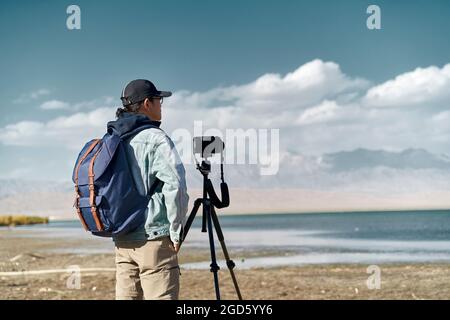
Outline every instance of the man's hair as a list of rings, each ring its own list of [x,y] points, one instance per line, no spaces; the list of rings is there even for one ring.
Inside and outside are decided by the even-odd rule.
[[[119,107],[116,111],[116,117],[118,118],[120,117],[122,113],[126,112],[133,113],[137,113],[141,106],[142,106],[144,101],[142,101],[123,107]]]

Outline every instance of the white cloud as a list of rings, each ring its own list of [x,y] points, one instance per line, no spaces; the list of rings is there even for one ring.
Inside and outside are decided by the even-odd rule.
[[[30,102],[31,101],[36,100],[41,97],[44,96],[48,95],[51,93],[50,90],[46,89],[40,89],[29,93],[23,94],[18,98],[14,100],[13,99],[13,103],[17,104]]]
[[[336,63],[314,60],[285,75],[275,74],[265,74],[249,83],[211,89],[205,92],[178,91],[163,103],[163,127],[169,134],[179,127],[192,131],[194,120],[203,120],[204,128],[217,128],[221,130],[236,128],[280,128],[281,149],[316,155],[324,153],[363,147],[374,149],[399,150],[411,147],[422,147],[434,152],[450,152],[449,136],[450,130],[449,114],[438,107],[450,101],[446,90],[450,65],[441,68],[431,67],[408,72],[382,84],[370,87],[370,81],[346,75]],[[106,122],[114,119],[115,107],[120,101],[111,97],[104,97],[94,100],[71,104],[69,110],[73,110],[74,114],[55,118],[45,122],[24,121],[1,128],[0,143],[13,145],[60,145],[67,148],[79,148],[82,143],[94,136],[101,136],[105,131]],[[367,106],[395,105],[414,104],[417,108],[367,108]]]
[[[346,75],[336,63],[314,60],[285,75],[267,74],[245,84],[216,88],[204,92],[176,91],[172,97],[165,100],[162,108],[163,118],[162,128],[170,135],[176,128],[186,128],[192,133],[194,120],[202,120],[204,129],[215,128],[222,130],[236,128],[280,128],[281,165],[279,173],[273,177],[261,177],[256,169],[250,166],[230,166],[227,170],[227,178],[232,186],[265,186],[315,188],[375,192],[394,192],[414,190],[425,191],[435,188],[443,190],[449,187],[449,174],[437,169],[423,170],[370,169],[335,173],[328,170],[320,155],[343,150],[351,150],[361,147],[370,149],[395,151],[411,148],[423,148],[437,154],[450,153],[450,113],[449,109],[450,95],[449,80],[450,64],[441,68],[430,67],[407,72],[379,85],[371,85],[369,81]],[[27,146],[57,146],[62,152],[69,150],[60,161],[62,176],[69,177],[72,169],[74,158],[86,141],[104,135],[107,122],[115,119],[115,110],[120,101],[111,97],[102,97],[92,100],[72,103],[56,100],[47,101],[47,109],[69,110],[72,114],[52,118],[46,121],[23,121],[0,128],[0,143],[4,145]],[[37,163],[21,164],[17,166],[33,168],[32,172],[11,168],[11,176],[26,176],[35,174]],[[197,171],[190,165],[190,181],[201,180]]]
[[[416,70],[402,74],[393,79],[372,88],[368,91],[364,99],[364,103],[369,106],[376,107],[406,107],[419,105],[424,108],[431,108],[437,105],[446,108],[450,107],[449,103],[450,93],[450,63],[441,68],[435,66],[431,66],[426,68],[417,68]]]
[[[24,121],[4,127],[0,133],[0,142],[6,145],[29,146],[57,146],[72,149],[77,149],[81,148],[83,143],[95,137],[101,137],[106,131],[106,123],[112,119],[115,112],[115,108],[101,108],[85,113],[78,113],[65,117],[58,117],[47,122],[29,121]]]
[[[74,104],[71,104],[67,102],[59,100],[52,100],[44,102],[40,106],[41,109],[46,110],[69,109],[74,111],[85,110],[89,110],[106,107],[111,107],[117,104],[113,97],[105,96],[107,97],[102,97],[97,99],[79,102]]]
[[[297,120],[297,123],[301,125],[313,124],[314,123],[325,122],[331,119],[336,117],[337,112],[340,107],[336,103],[335,101],[330,101],[326,100],[318,106],[313,107],[305,110]]]
[[[105,96],[100,98],[81,102],[73,104],[70,108],[75,111],[84,110],[91,110],[97,108],[112,107],[115,105],[122,104],[113,97],[109,96]]]
[[[36,135],[40,131],[44,129],[44,124],[39,122],[31,121],[22,121],[16,124],[8,125],[3,128],[0,134],[0,140],[3,144],[8,145],[14,145],[25,146],[30,144],[26,141],[32,141]]]
[[[353,91],[363,89],[369,84],[366,80],[355,78],[351,78],[342,73],[339,66],[333,62],[324,62],[320,60],[314,60],[301,66],[294,71],[284,76],[277,74],[269,74],[262,76],[252,83],[236,88],[236,95],[240,96],[249,103],[264,99],[280,101],[289,100],[294,97],[302,98],[299,105],[309,105],[327,98],[332,98],[349,90]]]
[[[285,75],[275,74],[266,74],[247,84],[217,88],[204,92],[191,92],[186,90],[175,92],[171,98],[166,100],[163,109],[163,115],[172,122],[167,126],[172,130],[179,126],[190,127],[193,120],[203,120],[207,126],[221,128],[283,128],[299,126],[295,119],[301,118],[305,110],[315,107],[323,103],[329,103],[328,108],[334,103],[341,100],[347,103],[356,99],[367,89],[369,82],[363,79],[350,77],[344,74],[336,63],[314,60],[301,66],[292,72]],[[305,116],[312,117],[307,114],[314,111],[308,111]]]
[[[182,91],[175,93],[173,97],[167,100],[167,105],[179,106],[184,109],[220,108],[235,107],[241,108],[248,112],[262,112],[273,115],[282,111],[303,109],[319,103],[325,99],[331,100],[349,93],[358,92],[368,87],[369,82],[363,79],[350,77],[344,74],[335,62],[324,62],[320,60],[314,60],[301,66],[294,71],[283,76],[279,74],[266,74],[247,84],[222,88],[216,88],[203,93],[197,92]]]
[[[1,129],[0,136],[0,143],[5,145],[28,146],[58,146],[70,149],[78,149],[85,142],[89,140],[93,137],[101,137],[106,131],[106,123],[115,118],[115,111],[114,102],[112,97],[103,97],[89,101],[85,101],[73,104],[58,100],[49,100],[40,105],[40,108],[44,110],[72,110],[77,112],[67,116],[61,116],[45,121],[21,121],[17,123],[7,125]],[[88,109],[86,113],[79,110]]]
[[[52,110],[63,109],[67,109],[69,108],[69,104],[65,102],[58,100],[51,100],[45,102],[40,105],[40,108],[44,110]]]

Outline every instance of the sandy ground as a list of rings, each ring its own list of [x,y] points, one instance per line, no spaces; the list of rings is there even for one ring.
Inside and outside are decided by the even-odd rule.
[[[450,299],[450,264],[392,264],[381,266],[381,288],[369,290],[366,283],[369,276],[366,271],[368,265],[312,265],[308,266],[242,270],[236,269],[237,278],[244,299]],[[65,269],[72,265],[77,265],[81,268],[114,268],[114,256],[110,254],[95,254],[87,255],[51,253],[45,250],[56,248],[69,248],[76,245],[82,245],[81,241],[67,241],[59,239],[36,239],[5,236],[5,231],[0,231],[0,272],[55,269]],[[71,272],[38,275],[0,276],[0,299],[114,299],[114,271],[95,272],[82,272],[80,289],[71,289],[67,287],[67,282]],[[193,270],[181,269],[181,299],[215,299],[212,274],[207,270]],[[235,299],[236,295],[228,270],[222,269],[219,273],[222,299]],[[208,260],[208,252],[186,248],[181,251],[179,256],[180,264],[191,262]],[[231,254],[233,259],[243,259],[256,255],[270,255],[274,252],[253,253],[249,252],[240,252],[236,255]]]

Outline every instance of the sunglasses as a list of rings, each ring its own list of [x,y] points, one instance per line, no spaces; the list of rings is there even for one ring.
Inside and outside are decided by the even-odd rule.
[[[151,99],[159,99],[160,101],[161,106],[163,103],[163,97],[151,97]]]

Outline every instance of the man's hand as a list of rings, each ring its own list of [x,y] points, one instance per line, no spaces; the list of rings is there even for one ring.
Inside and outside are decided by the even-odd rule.
[[[173,249],[174,249],[177,254],[180,248],[180,242],[172,242]]]

